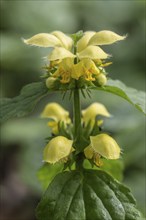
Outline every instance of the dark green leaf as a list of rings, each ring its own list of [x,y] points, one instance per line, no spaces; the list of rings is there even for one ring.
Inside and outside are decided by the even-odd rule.
[[[16,97],[12,98],[2,98],[1,101],[1,106],[0,117],[0,121],[3,122],[9,119],[16,117],[22,117],[30,113],[34,108],[37,103],[41,98],[47,94],[48,90],[45,84],[46,83],[40,82],[34,82],[36,83],[32,83],[25,86],[24,87],[21,91],[20,95]]]
[[[135,89],[127,87],[125,84],[118,80],[113,80],[109,79],[107,85],[103,87],[92,87],[92,89],[100,90],[103,91],[107,92],[112,93],[123,98],[136,107],[137,109],[146,114],[146,108],[145,101],[146,93],[142,91],[138,91]]]
[[[132,195],[129,189],[115,180],[113,178],[103,171],[88,170],[84,170],[83,173],[78,171],[64,172],[56,176],[48,188],[43,197],[37,208],[36,212],[38,220],[138,220],[142,219],[140,212],[136,208],[135,200]]]

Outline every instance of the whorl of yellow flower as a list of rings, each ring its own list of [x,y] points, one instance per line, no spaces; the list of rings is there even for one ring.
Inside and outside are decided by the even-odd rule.
[[[73,141],[66,138],[67,137],[60,136],[56,136],[58,137],[53,138],[46,146],[44,149],[43,160],[46,162],[53,164],[60,161],[65,162],[67,162],[69,154],[74,151],[74,148],[72,147]]]
[[[53,49],[51,53],[47,57],[50,62],[54,62],[54,61],[59,63],[58,68],[54,74],[54,77],[61,77],[61,83],[69,83],[72,78],[77,80],[81,77],[88,81],[95,81],[95,75],[99,75],[100,71],[96,66],[94,60],[99,60],[106,59],[111,56],[104,51],[98,46],[112,44],[118,41],[124,40],[126,36],[121,36],[111,31],[104,30],[97,32],[89,31],[85,32],[81,38],[78,41],[76,45],[74,45],[74,42],[71,37],[67,35],[60,31],[55,31],[51,33],[41,33],[34,36],[24,41],[26,44],[31,45],[42,47],[52,47]],[[104,80],[99,80],[102,87],[106,82],[106,76],[104,76]],[[72,53],[75,46],[77,53]],[[79,64],[74,64],[75,57]],[[101,61],[101,65],[106,67],[106,63],[103,65]]]

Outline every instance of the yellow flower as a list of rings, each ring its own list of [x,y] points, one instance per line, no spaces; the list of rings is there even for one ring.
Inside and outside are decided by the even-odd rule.
[[[61,77],[61,78],[60,82],[62,83],[66,83],[70,82],[71,76],[73,75],[74,69],[74,62],[72,58],[66,58],[64,59],[63,59],[61,63],[58,65],[58,69],[56,71],[53,75],[53,77]]]
[[[82,59],[79,63],[75,64],[72,58],[64,58],[61,63],[58,65],[58,69],[56,71],[52,76],[55,77],[61,77],[61,80],[59,80],[63,83],[67,83],[70,82],[71,78],[78,80],[82,75],[87,81],[95,81],[95,77],[93,76],[97,76],[100,75],[100,71],[96,66],[95,64],[91,59],[87,58]]]
[[[54,164],[55,163],[60,161],[65,162],[68,160],[68,155],[69,157],[70,153],[74,151],[74,148],[72,147],[73,141],[66,138],[67,137],[60,136],[56,136],[58,137],[53,138],[46,146],[44,150],[43,159],[46,162]]]
[[[84,149],[84,153],[87,159],[93,159],[94,163],[98,166],[101,166],[100,159],[101,156],[107,159],[118,159],[120,156],[120,148],[117,143],[113,138],[106,134],[98,134],[100,135],[92,136],[90,138],[90,145],[88,147]]]
[[[95,77],[93,76],[98,76],[100,74],[100,70],[96,67],[95,63],[90,59],[89,58],[85,58],[81,60],[78,64],[74,65],[75,66],[74,71],[73,71],[71,76],[73,76],[71,77],[78,80],[80,76],[82,76],[88,81],[95,81]]]
[[[82,111],[83,122],[85,123],[85,127],[90,121],[90,125],[91,127],[94,126],[96,118],[96,116],[101,115],[106,117],[110,117],[111,116],[109,112],[107,110],[103,104],[95,102],[95,103],[92,104],[87,108],[83,110]]]
[[[70,123],[71,121],[71,119],[69,117],[69,112],[67,111],[58,104],[56,103],[50,103],[46,105],[41,115],[41,117],[46,118],[52,119],[53,121],[48,122],[48,126],[52,128],[52,132],[55,134],[59,133],[58,132],[58,124],[59,122],[63,122],[64,124],[65,125]]]

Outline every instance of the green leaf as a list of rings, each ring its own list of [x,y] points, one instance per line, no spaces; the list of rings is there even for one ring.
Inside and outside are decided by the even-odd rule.
[[[102,164],[101,169],[105,171],[111,175],[115,178],[120,181],[123,179],[123,175],[124,165],[123,160],[109,160],[103,159],[103,166]]]
[[[57,163],[53,165],[46,163],[38,170],[37,175],[38,178],[41,183],[43,189],[46,190],[46,189],[52,180],[56,175],[58,173],[62,171],[63,169],[63,165],[59,163]]]
[[[129,189],[115,180],[113,178],[103,171],[89,170],[84,170],[83,173],[78,171],[64,172],[56,176],[48,188],[43,196],[41,201],[38,206],[36,211],[37,219],[40,220],[103,220],[138,220],[142,219],[140,212],[136,208],[135,200],[132,195]]]
[[[145,101],[146,93],[142,91],[137,91],[137,90],[126,86],[125,84],[118,80],[113,80],[109,79],[106,86],[102,87],[93,87],[90,89],[94,89],[103,91],[107,92],[112,93],[123,98],[136,107],[137,109],[146,114],[146,106]]]
[[[114,178],[120,181],[124,180],[123,179],[123,177],[124,165],[123,160],[108,160],[103,158],[100,160],[104,163],[103,164],[100,168],[95,165],[92,160],[89,160],[85,159],[84,162],[84,168],[89,169],[91,169],[91,165],[93,166],[92,169],[97,170],[101,170],[105,171]],[[94,164],[91,164],[92,163]]]
[[[13,98],[2,98],[0,104],[1,111],[0,112],[0,122],[3,122],[9,119],[16,117],[22,117],[30,113],[34,108],[37,103],[41,98],[47,94],[48,90],[44,82],[37,82],[26,85],[22,89],[20,95]]]

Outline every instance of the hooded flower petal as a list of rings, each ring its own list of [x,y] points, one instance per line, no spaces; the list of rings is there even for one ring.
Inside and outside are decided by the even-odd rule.
[[[99,69],[97,68],[95,64],[91,59],[85,58],[86,59],[82,59],[79,63],[74,66],[74,70],[72,74],[72,78],[76,79],[78,80],[80,76],[83,76],[86,80],[90,81],[94,81],[96,79],[92,76],[95,75],[99,75],[100,73]]]
[[[123,40],[127,37],[125,36],[121,36],[111,31],[105,30],[98,32],[94,35],[93,36],[89,41],[88,45],[105,45],[112,44],[118,41]]]
[[[118,159],[120,156],[120,148],[116,142],[113,138],[106,134],[98,134],[100,135],[92,136],[90,137],[91,145],[94,151],[100,155],[107,159]]]
[[[68,50],[62,47],[56,47],[56,48],[52,50],[53,51],[49,54],[48,58],[50,61],[57,60],[61,60],[67,58],[72,58],[77,57],[75,55]]]
[[[86,158],[90,160],[93,159],[94,163],[99,167],[103,164],[100,159],[101,157],[101,155],[100,155],[93,150],[92,146],[89,145],[89,146],[84,149],[84,153]]]
[[[99,103],[95,102],[96,103],[91,104],[89,107],[84,110],[82,110],[83,121],[85,124],[86,126],[90,121],[92,125],[93,124],[95,123],[96,116],[101,115],[106,117],[110,117],[110,114],[105,107],[105,106]]]
[[[67,111],[61,106],[57,103],[50,103],[46,105],[41,115],[41,117],[48,118],[52,119],[57,122],[62,121],[67,122],[65,123],[70,123],[69,112]]]
[[[43,158],[45,162],[51,163],[53,164],[61,160],[66,159],[73,150],[72,146],[73,142],[73,141],[66,138],[67,137],[60,136],[56,136],[58,137],[53,138],[46,146],[44,150],[44,158]]]
[[[71,38],[62,32],[60,31],[55,31],[51,33],[58,38],[61,42],[63,47],[69,50],[71,50],[73,43],[73,42],[72,38]]]
[[[86,31],[88,32],[85,32],[83,37],[77,42],[77,52],[79,52],[83,50],[87,47],[88,43],[91,38],[96,32],[90,31]]]
[[[54,74],[53,73],[53,77],[61,77],[61,78],[60,82],[66,84],[64,83],[69,83],[71,79],[72,72],[74,71],[74,62],[72,58],[65,58],[65,60],[64,58],[60,64],[59,64],[58,68]]]
[[[106,59],[110,56],[108,54],[103,51],[100,47],[96,46],[87,46],[84,50],[79,53],[77,53],[77,54],[79,58],[80,59],[88,58],[90,59],[94,59],[92,60],[97,59]]]
[[[84,153],[87,159],[92,159],[94,154],[94,150],[93,149],[90,145],[84,149]]]
[[[35,35],[32,37],[28,39],[24,39],[24,43],[29,44],[27,45],[32,45],[42,47],[49,47],[62,46],[62,44],[60,40],[55,36],[51,34],[47,33],[41,33],[36,35]]]

